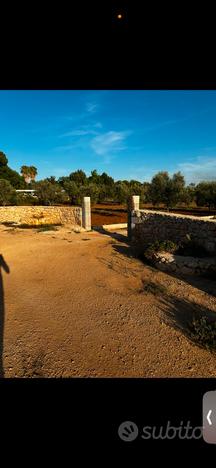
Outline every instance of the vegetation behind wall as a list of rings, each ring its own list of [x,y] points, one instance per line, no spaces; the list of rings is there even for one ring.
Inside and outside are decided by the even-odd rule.
[[[88,177],[83,170],[79,169],[66,176],[56,179],[54,175],[42,180],[36,181],[37,169],[35,166],[27,166],[23,165],[20,169],[22,175],[12,169],[8,165],[8,159],[4,153],[0,151],[0,205],[62,205],[81,205],[83,196],[90,196],[92,204],[108,202],[114,202],[122,204],[126,204],[129,198],[133,195],[140,195],[140,203],[150,203],[153,207],[157,207],[162,204],[166,209],[170,209],[180,205],[185,207],[194,206],[200,206],[208,208],[210,210],[216,208],[216,181],[209,182],[203,181],[196,185],[190,184],[186,186],[184,177],[179,171],[171,176],[165,171],[159,172],[153,176],[151,182],[132,180],[119,180],[115,181],[111,176],[104,172],[100,175],[95,168]],[[16,189],[35,189],[34,196],[27,194],[16,193]]]

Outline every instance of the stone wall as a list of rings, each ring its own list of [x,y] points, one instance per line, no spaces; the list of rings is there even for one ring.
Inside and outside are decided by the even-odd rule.
[[[209,253],[216,255],[216,220],[210,219],[204,219],[193,216],[188,216],[169,213],[146,210],[133,210],[131,221],[132,241],[142,250],[149,244],[158,241],[169,240],[176,242],[185,240],[186,234],[189,234],[200,245],[204,246]]]
[[[214,256],[210,257],[198,258],[186,256],[180,256],[165,252],[159,252],[154,255],[154,266],[160,270],[165,271],[171,273],[188,275],[197,276],[210,276],[214,274],[215,278],[216,270],[216,257]]]
[[[82,207],[62,206],[9,206],[7,207],[0,207],[0,223],[4,223],[6,222],[18,224],[34,225],[53,224],[61,224],[73,226],[73,227],[82,226]]]

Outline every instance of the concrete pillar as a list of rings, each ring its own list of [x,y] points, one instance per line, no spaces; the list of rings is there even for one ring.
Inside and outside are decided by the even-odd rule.
[[[133,196],[129,199],[128,204],[128,227],[127,231],[128,235],[128,240],[131,240],[132,238],[132,211],[137,210],[139,210],[140,196]]]
[[[132,196],[131,204],[131,208],[132,212],[134,210],[139,210],[140,198],[140,196]]]
[[[85,231],[90,231],[91,229],[91,206],[90,197],[83,197],[82,210],[82,227],[87,230]]]

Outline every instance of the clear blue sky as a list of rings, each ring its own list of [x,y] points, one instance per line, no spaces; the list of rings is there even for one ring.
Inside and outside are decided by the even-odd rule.
[[[135,179],[148,182],[157,171],[165,170],[171,173],[181,170],[185,177],[187,183],[203,180],[216,180],[216,91],[87,91],[0,91],[0,150],[6,153],[10,167],[19,171],[21,165],[35,165],[38,169],[38,180],[53,175],[58,178],[80,168],[88,174],[96,168],[100,173],[104,171],[116,179]]]

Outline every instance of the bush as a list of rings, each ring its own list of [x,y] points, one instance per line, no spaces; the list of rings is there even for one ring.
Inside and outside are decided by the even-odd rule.
[[[149,245],[146,250],[145,249],[144,255],[148,260],[152,260],[154,259],[154,255],[158,252],[165,252],[174,253],[177,251],[178,247],[179,246],[175,243],[169,240],[165,240],[167,241],[157,241],[154,243]]]
[[[216,321],[212,322],[209,321],[207,317],[202,317],[198,319],[194,319],[190,327],[190,337],[198,344],[205,347],[209,350],[211,350],[216,349]]]
[[[21,206],[28,206],[37,205],[38,203],[38,198],[27,193],[17,193],[16,196],[16,205]]]
[[[153,243],[148,246],[144,253],[145,258],[153,262],[155,255],[159,252],[166,252],[176,254],[176,255],[187,256],[202,258],[210,255],[206,250],[204,246],[199,245],[195,240],[190,237],[190,235],[187,235],[185,240],[179,243],[175,243],[169,240],[161,241],[157,241]]]
[[[36,187],[36,191],[39,204],[46,205],[51,205],[62,204],[68,201],[68,197],[67,195],[58,184],[54,184],[50,182],[46,181],[42,181],[37,183]]]

